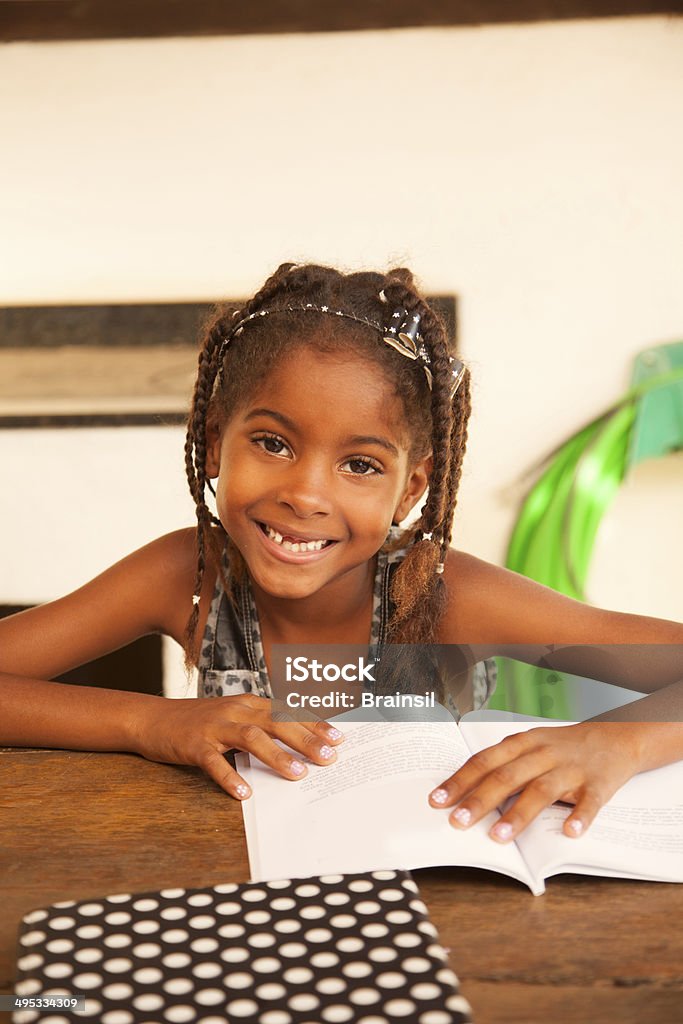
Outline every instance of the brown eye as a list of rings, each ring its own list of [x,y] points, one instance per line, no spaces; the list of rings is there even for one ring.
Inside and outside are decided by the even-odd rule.
[[[381,475],[382,471],[377,464],[370,460],[356,458],[345,461],[344,465],[349,467],[350,474],[358,476],[366,476]]]
[[[289,449],[285,442],[276,435],[264,435],[264,436],[253,438],[253,443],[269,454],[276,455],[283,455],[287,453]]]

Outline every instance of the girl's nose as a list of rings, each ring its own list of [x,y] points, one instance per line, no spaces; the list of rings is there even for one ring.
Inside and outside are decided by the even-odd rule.
[[[318,514],[329,515],[334,507],[331,499],[332,482],[323,468],[303,461],[290,467],[285,479],[281,483],[277,497],[278,503],[289,507],[298,518],[309,518]]]

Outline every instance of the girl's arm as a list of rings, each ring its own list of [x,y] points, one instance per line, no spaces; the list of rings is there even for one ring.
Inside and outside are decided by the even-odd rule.
[[[47,680],[150,633],[164,633],[181,642],[192,604],[195,558],[194,531],[186,530],[165,536],[128,556],[83,587],[64,598],[0,621],[0,745],[56,747],[70,749],[133,751],[155,761],[199,765],[224,789],[242,799],[249,789],[222,755],[234,747],[252,752],[287,778],[300,778],[306,771],[301,762],[273,741],[278,738],[319,764],[331,763],[335,756],[329,744],[339,742],[342,736],[323,723],[300,724],[272,722],[269,701],[249,695],[206,699],[173,700],[151,695],[68,685]],[[200,602],[199,638],[206,621],[214,580],[208,571]]]
[[[610,680],[637,688],[639,667],[649,676],[647,688],[664,687],[640,700],[594,720],[563,728],[539,728],[515,735],[475,756],[431,795],[433,806],[454,808],[449,821],[456,827],[468,827],[517,792],[520,796],[495,826],[492,837],[504,842],[514,838],[545,807],[560,799],[576,804],[564,825],[564,833],[575,837],[584,832],[601,806],[634,774],[683,758],[683,666],[682,662],[683,626],[670,621],[606,611],[578,602],[516,574],[454,551],[447,564],[445,577],[450,597],[439,640],[467,644],[487,653],[511,654],[508,645],[567,645],[570,670],[575,671],[589,645],[672,645],[657,648],[657,665],[652,668],[652,652],[644,648],[639,666],[637,649],[622,648],[610,659]],[[555,655],[558,669],[562,664],[562,650]]]

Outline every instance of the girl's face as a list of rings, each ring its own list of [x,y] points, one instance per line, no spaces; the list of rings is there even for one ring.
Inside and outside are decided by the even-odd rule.
[[[275,598],[306,598],[345,578],[351,584],[367,577],[368,563],[383,544],[392,523],[401,521],[424,493],[428,481],[429,458],[411,466],[401,402],[374,368],[355,355],[322,353],[303,348],[286,357],[219,433],[216,427],[208,433],[207,472],[216,482],[217,508],[223,526],[242,555],[257,586]]]

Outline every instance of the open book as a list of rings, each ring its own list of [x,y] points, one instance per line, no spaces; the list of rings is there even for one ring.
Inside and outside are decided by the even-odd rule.
[[[536,896],[544,892],[546,879],[562,872],[676,882],[683,882],[683,761],[638,775],[629,780],[601,810],[588,831],[578,839],[567,838],[560,829],[570,809],[556,804],[544,811],[514,842],[502,846],[487,835],[499,814],[495,811],[465,831],[448,825],[448,810],[431,808],[427,795],[475,753],[514,732],[538,726],[539,722],[461,721],[457,726],[452,719],[446,722],[340,722],[347,739],[337,750],[338,762],[331,767],[308,766],[308,776],[301,782],[288,782],[253,758],[240,754],[240,770],[253,788],[253,796],[242,804],[253,881],[331,873],[450,865],[485,868],[511,876],[526,884]]]

